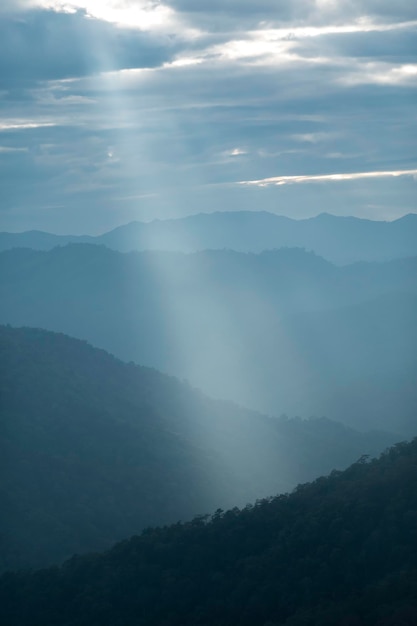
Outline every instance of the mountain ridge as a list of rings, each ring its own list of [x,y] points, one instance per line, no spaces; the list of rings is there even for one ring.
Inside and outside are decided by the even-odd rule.
[[[290,489],[299,482],[347,465],[364,453],[376,454],[398,438],[390,433],[376,432],[362,433],[328,420],[297,420],[272,418],[227,402],[213,400],[189,385],[152,369],[122,362],[107,352],[65,335],[34,328],[16,328],[0,326],[0,453],[1,465],[0,492],[2,507],[0,526],[0,569],[40,566],[60,561],[76,552],[104,549],[113,542],[151,525],[169,523],[221,507],[240,506],[255,498]]]
[[[0,253],[0,322],[45,328],[85,339],[127,361],[132,360],[189,380],[212,396],[227,398],[267,413],[295,415],[326,415],[352,424],[353,415],[363,416],[364,401],[369,409],[368,426],[390,428],[395,403],[403,434],[414,433],[416,399],[409,384],[416,371],[417,340],[415,322],[417,283],[417,258],[378,263],[363,263],[339,268],[309,252],[289,249],[258,254],[220,251],[194,253],[150,252],[119,253],[102,246],[73,244],[50,251],[13,250]],[[404,382],[398,381],[398,372],[404,371],[404,362],[411,366]],[[351,410],[343,410],[347,396]]]
[[[259,252],[263,250],[284,247],[304,247],[333,262],[343,265],[360,260],[379,261],[417,254],[417,215],[411,213],[392,221],[375,221],[349,216],[340,216],[324,213],[314,217],[298,220],[264,211],[238,211],[234,212],[219,211],[210,213],[200,213],[181,218],[148,221],[133,221],[96,236],[82,235],[55,235],[39,231],[27,231],[23,233],[0,233],[0,250],[24,246],[40,249],[50,249],[55,246],[72,242],[102,244],[123,252],[134,250],[168,250],[190,252],[207,249],[234,249],[245,252]]]

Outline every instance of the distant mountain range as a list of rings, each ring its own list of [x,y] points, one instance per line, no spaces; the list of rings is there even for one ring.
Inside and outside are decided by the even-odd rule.
[[[346,264],[358,261],[383,261],[417,255],[417,214],[410,214],[391,222],[366,220],[352,217],[341,217],[323,213],[314,218],[295,220],[266,212],[216,212],[175,219],[149,222],[133,222],[96,237],[86,236],[60,236],[38,231],[19,233],[0,233],[0,251],[16,247],[28,247],[40,250],[47,250],[70,243],[84,243],[101,244],[122,252],[137,250],[159,250],[191,252],[207,249],[231,249],[243,252],[260,252],[264,250],[285,247],[300,247],[309,250],[337,264]]]
[[[127,361],[131,360],[185,378],[211,395],[232,400],[272,415],[326,416],[356,428],[380,428],[411,436],[416,433],[417,384],[417,258],[401,259],[384,263],[361,263],[339,268],[315,255],[298,249],[286,249],[259,254],[224,251],[209,251],[191,254],[150,252],[122,254],[100,246],[82,244],[53,249],[49,251],[11,250],[0,254],[0,322],[41,327],[85,339]]]
[[[298,484],[335,468],[341,469],[365,454],[375,455],[394,442],[394,436],[383,432],[360,433],[329,420],[302,420],[272,419],[225,402],[211,400],[191,387],[156,371],[119,361],[107,353],[64,335],[33,329],[0,327],[0,507],[0,570],[43,565],[60,561],[72,554],[101,549],[150,525],[174,522],[223,507],[241,506],[256,498],[290,490]]]

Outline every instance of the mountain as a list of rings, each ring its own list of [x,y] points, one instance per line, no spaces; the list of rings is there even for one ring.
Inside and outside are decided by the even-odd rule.
[[[92,243],[101,244],[122,252],[137,250],[158,250],[192,252],[208,249],[231,249],[242,252],[256,252],[283,247],[299,247],[314,251],[320,256],[337,264],[347,264],[359,261],[383,261],[417,255],[417,214],[410,214],[391,222],[366,220],[352,217],[343,217],[326,214],[321,214],[313,218],[296,220],[266,212],[242,211],[238,212],[217,212],[194,215],[182,218],[147,222],[132,222],[95,237],[58,236],[36,231],[21,233],[0,233],[0,251],[16,247],[27,247],[42,250],[69,243]]]
[[[50,251],[12,250],[0,254],[0,322],[40,327],[85,339],[127,361],[131,360],[185,378],[211,395],[235,401],[273,415],[326,416],[363,429],[380,428],[412,436],[416,433],[417,389],[415,383],[417,372],[417,258],[401,259],[384,263],[361,263],[338,267],[311,253],[298,249],[284,249],[257,254],[226,251],[207,251],[193,254],[152,252],[122,254],[101,246],[71,245]]]
[[[121,362],[109,354],[67,336],[36,329],[0,327],[0,498],[2,514],[0,524],[0,570],[40,566],[60,561],[76,553],[107,548],[114,542],[152,525],[173,522],[222,507],[240,506],[255,498],[289,490],[299,483],[335,468],[343,468],[364,454],[376,454],[394,441],[394,436],[382,432],[361,433],[325,419],[307,420],[272,419],[225,402],[211,400],[188,385],[151,369]]]
[[[85,236],[61,235],[57,235],[41,231],[33,230],[19,233],[0,232],[0,250],[8,250],[17,247],[21,247],[30,248],[38,250],[49,250],[55,247],[69,244],[70,243],[90,243],[94,244],[96,242],[95,237]]]
[[[211,518],[199,517],[187,523],[147,531],[117,545],[106,553],[73,558],[60,567],[37,572],[7,574],[0,578],[0,620],[9,626],[116,626],[233,626],[414,626],[417,622],[417,439],[409,443],[399,444],[371,462],[362,459],[343,472],[333,472],[330,476],[299,487],[291,494],[258,501],[242,510],[217,511]]]

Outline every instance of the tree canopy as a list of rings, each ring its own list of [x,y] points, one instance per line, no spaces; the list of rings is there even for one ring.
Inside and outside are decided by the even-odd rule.
[[[9,626],[196,626],[414,626],[417,620],[417,443],[416,439],[409,443],[401,443],[388,450],[377,460],[361,459],[346,470],[298,487],[293,493],[257,501],[253,506],[217,512],[210,517],[196,517],[192,521],[144,531],[141,535],[120,543],[106,553],[72,558],[61,567],[37,572],[6,574],[0,580],[0,620]]]

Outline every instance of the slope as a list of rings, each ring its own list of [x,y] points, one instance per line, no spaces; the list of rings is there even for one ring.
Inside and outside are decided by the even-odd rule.
[[[382,433],[361,434],[329,421],[274,420],[227,403],[210,400],[189,386],[150,369],[120,362],[109,354],[66,336],[39,330],[0,327],[0,446],[1,472],[0,497],[2,512],[0,525],[1,569],[43,565],[59,561],[76,552],[100,549],[151,524],[168,523],[223,506],[242,505],[256,497],[290,489],[300,481],[346,465],[364,453],[372,454],[384,448],[394,438]]]
[[[339,268],[310,253],[297,249],[285,249],[256,255],[225,251],[214,251],[191,254],[153,252],[121,254],[99,246],[74,245],[49,251],[13,250],[0,254],[0,322],[43,327],[86,339],[125,360],[132,360],[189,380],[213,396],[227,398],[272,414],[324,415],[357,426],[360,419],[364,428],[384,427],[411,436],[415,433],[415,410],[417,406],[417,390],[413,382],[417,374],[417,333],[415,321],[417,314],[417,259],[413,258],[378,264],[361,263]]]
[[[299,487],[292,494],[263,500],[242,510],[217,511],[211,519],[197,518],[188,523],[148,531],[116,546],[105,554],[71,559],[63,567],[30,574],[10,574],[0,579],[0,617],[10,626],[117,626],[207,626],[413,626],[417,620],[417,439],[408,444],[399,444],[372,462],[358,461],[347,470]]]

